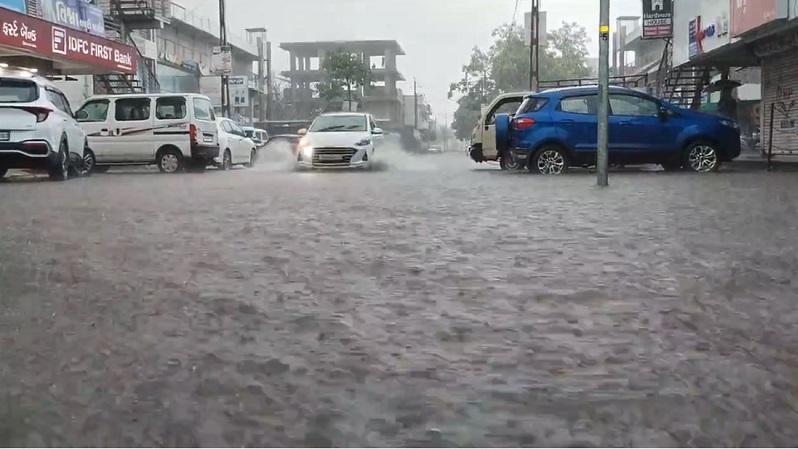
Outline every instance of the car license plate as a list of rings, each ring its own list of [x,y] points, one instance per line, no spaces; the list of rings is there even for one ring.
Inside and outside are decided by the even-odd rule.
[[[10,139],[10,132],[8,131],[0,131],[0,141],[9,141]]]
[[[203,141],[207,143],[212,142],[213,142],[213,136],[204,136]]]
[[[343,159],[342,156],[336,155],[325,155],[321,154],[323,155],[319,155],[319,160],[322,161],[340,161]]]

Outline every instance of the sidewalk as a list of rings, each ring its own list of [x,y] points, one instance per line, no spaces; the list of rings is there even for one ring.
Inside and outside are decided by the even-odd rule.
[[[767,170],[768,166],[767,159],[758,152],[744,151],[741,155],[732,162],[724,165],[730,167],[739,167],[747,169],[758,169]],[[777,171],[798,171],[798,156],[773,156],[773,169]]]

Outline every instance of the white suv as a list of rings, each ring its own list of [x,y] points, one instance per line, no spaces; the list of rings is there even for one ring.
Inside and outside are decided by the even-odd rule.
[[[67,99],[64,94],[46,79],[23,72],[12,72],[0,69],[0,131],[0,178],[4,177],[9,169],[26,169],[47,171],[51,179],[61,181],[68,179],[71,174],[76,175],[90,170],[93,165],[94,157],[87,145],[86,136],[74,117]]]

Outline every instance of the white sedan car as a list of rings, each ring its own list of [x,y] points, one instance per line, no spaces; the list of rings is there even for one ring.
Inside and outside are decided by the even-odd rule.
[[[300,130],[300,135],[304,134],[299,144],[296,164],[298,168],[368,168],[372,162],[375,152],[375,143],[383,137],[383,130],[377,127],[372,115],[362,113],[329,113],[317,117],[308,130]]]
[[[219,133],[219,144],[220,149],[219,156],[213,160],[220,169],[229,170],[235,165],[240,164],[249,167],[253,167],[257,155],[256,145],[251,139],[247,137],[245,132],[238,124],[231,120],[226,118],[218,118],[217,122]]]

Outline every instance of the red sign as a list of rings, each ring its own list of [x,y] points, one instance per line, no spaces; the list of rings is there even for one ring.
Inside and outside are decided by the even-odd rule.
[[[133,47],[49,22],[0,7],[0,46],[7,47],[49,60],[62,61],[79,61],[112,72],[135,73],[139,62],[138,54]]]
[[[735,38],[747,32],[778,19],[782,19],[787,17],[787,6],[785,0],[731,0],[732,8],[732,34]]]

